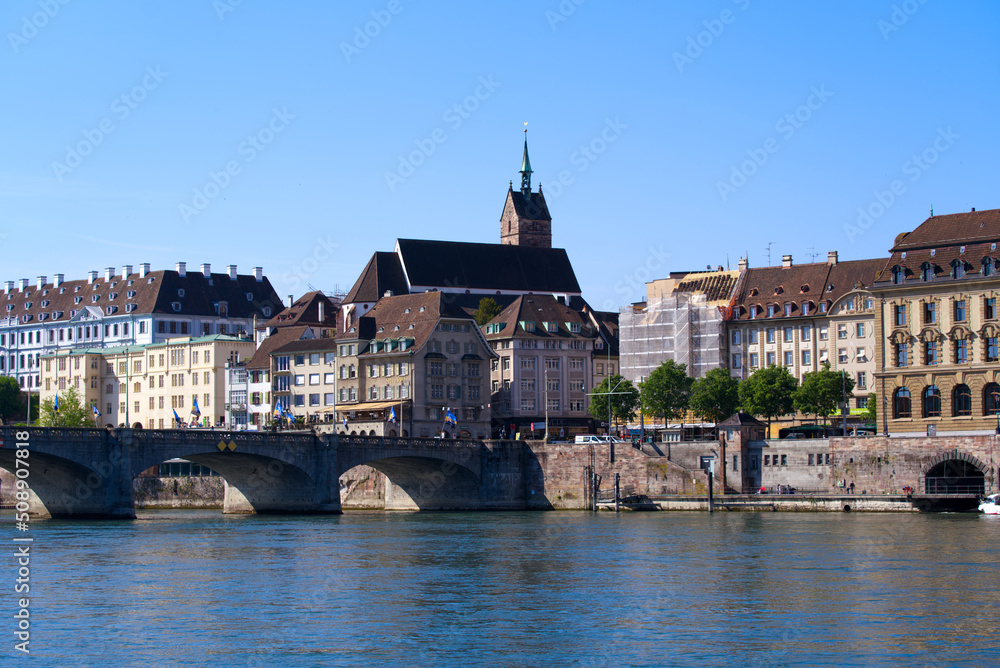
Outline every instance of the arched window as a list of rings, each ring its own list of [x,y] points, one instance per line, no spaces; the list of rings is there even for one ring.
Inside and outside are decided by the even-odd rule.
[[[1000,415],[1000,386],[996,383],[989,383],[984,387],[983,394],[984,415]]]
[[[902,284],[905,278],[904,269],[898,265],[897,265],[892,268],[892,284]]]
[[[937,386],[932,385],[925,388],[922,395],[922,415],[924,418],[935,417],[940,417],[941,413],[941,397],[940,392]]]
[[[982,260],[982,276],[990,276],[994,274],[994,269],[995,265],[993,257],[987,257]]]
[[[957,259],[952,261],[952,278],[959,279],[965,277],[965,263],[961,260]]]
[[[926,262],[921,265],[921,279],[924,281],[932,281],[934,274],[934,269],[932,263]]]
[[[952,398],[952,413],[954,417],[963,416],[972,416],[972,396],[970,388],[964,384],[959,384],[954,388]]]
[[[893,418],[911,418],[911,408],[910,393],[907,388],[898,388],[893,395]]]

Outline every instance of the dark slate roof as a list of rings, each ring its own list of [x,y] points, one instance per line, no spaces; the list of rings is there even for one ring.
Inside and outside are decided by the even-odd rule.
[[[292,341],[272,350],[269,355],[305,352],[318,352],[335,351],[337,346],[337,341],[332,338],[318,338],[314,339],[303,339]]]
[[[717,424],[718,427],[743,426],[755,426],[764,427],[767,425],[761,422],[749,414],[739,412]]]
[[[259,283],[253,275],[239,275],[234,280],[226,273],[213,273],[207,278],[200,272],[187,272],[183,278],[175,270],[158,270],[141,277],[137,271],[125,276],[114,276],[107,280],[102,274],[91,284],[87,279],[66,281],[57,286],[51,280],[38,289],[37,282],[29,284],[23,291],[17,288],[0,297],[0,305],[12,305],[11,309],[0,307],[0,315],[31,316],[30,322],[58,321],[68,322],[74,312],[89,307],[97,308],[106,316],[162,314],[197,316],[218,316],[216,305],[225,301],[228,306],[228,317],[250,319],[256,316],[262,319],[265,306],[275,312],[281,307],[281,301],[265,276]],[[173,308],[174,302],[180,304],[180,311]],[[109,306],[115,309],[110,315],[107,311]]]
[[[395,294],[405,294],[410,291],[398,255],[394,252],[376,252],[364,269],[353,287],[343,299],[343,303],[374,303],[383,297],[386,291],[391,291]]]
[[[318,290],[306,294],[293,302],[292,306],[287,307],[273,317],[262,326],[267,328],[274,327],[284,327],[302,325],[311,325],[316,327],[335,328],[339,304]],[[322,301],[324,308],[323,322],[319,322],[319,305]]]
[[[993,242],[1000,241],[1000,209],[932,216],[911,232],[900,237],[891,250],[895,252],[921,248],[932,248],[950,245],[965,245],[981,242]]]
[[[522,219],[545,221],[551,221],[551,216],[547,207],[547,204],[540,187],[538,193],[531,193],[530,198],[525,198],[524,194],[519,190],[514,190],[510,187],[509,192],[509,196],[513,204],[517,216]]]
[[[301,339],[310,329],[305,325],[296,327],[278,328],[275,333],[264,339],[246,364],[247,369],[265,369],[270,368],[270,354],[278,348],[286,344]]]
[[[885,264],[884,258],[852,261],[843,261],[836,264],[822,263],[747,269],[734,301],[730,320],[750,320],[750,305],[758,305],[758,320],[779,320],[785,318],[783,307],[786,302],[793,302],[791,318],[802,317],[801,306],[803,302],[812,302],[814,311],[810,316],[818,314],[819,303],[825,301],[831,304],[855,289],[871,288],[878,273]],[[766,317],[767,304],[775,304],[775,315],[771,318]]]
[[[580,288],[566,251],[562,249],[530,247],[511,245],[402,239],[398,239],[397,244],[409,286],[433,287],[446,292],[459,292],[468,289],[545,293],[581,293]]]

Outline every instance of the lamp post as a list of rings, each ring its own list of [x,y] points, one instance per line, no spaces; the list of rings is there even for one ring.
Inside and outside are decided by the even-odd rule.
[[[626,379],[623,376],[609,392],[597,392],[589,393],[588,396],[596,396],[600,395],[608,397],[608,413],[609,417],[608,422],[609,463],[614,463],[614,443],[610,432],[611,426],[611,395],[630,394],[633,392],[615,392],[620,384]],[[609,386],[611,376],[608,376]]]

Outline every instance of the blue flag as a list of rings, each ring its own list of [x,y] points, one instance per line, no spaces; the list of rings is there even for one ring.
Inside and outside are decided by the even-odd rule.
[[[393,425],[396,421],[396,415],[394,409],[394,407],[390,407],[389,420]]]
[[[58,416],[59,410],[59,404],[58,395],[56,395],[54,399],[54,411]]]
[[[175,421],[179,424],[181,421],[181,420],[177,413],[175,409],[174,408],[173,413]]]
[[[283,409],[280,400],[276,405],[274,412],[274,417],[284,417],[285,413]]]
[[[192,412],[196,417],[200,417],[201,413],[198,405],[196,397],[193,397],[193,403]]]
[[[348,425],[348,421],[346,416],[344,416],[342,420],[343,426],[346,428]]]
[[[445,418],[445,422],[453,425],[457,425],[457,418],[454,413],[449,410],[446,414]]]
[[[93,404],[92,407],[95,417],[101,417],[101,413],[97,407],[96,404]]]

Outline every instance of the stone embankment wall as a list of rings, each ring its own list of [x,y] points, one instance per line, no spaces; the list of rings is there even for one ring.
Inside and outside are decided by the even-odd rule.
[[[219,476],[162,478],[141,476],[134,479],[135,501],[135,508],[223,508],[224,486],[223,478]]]

